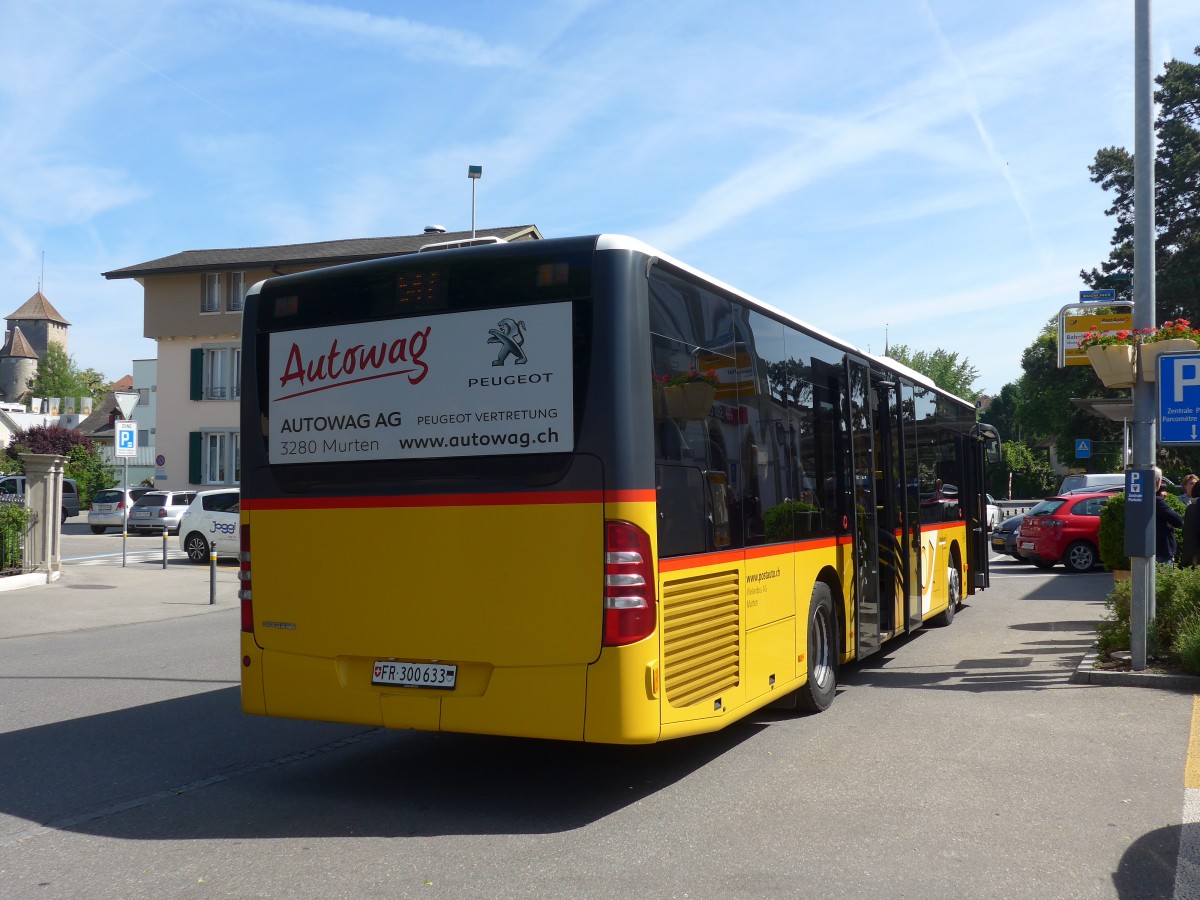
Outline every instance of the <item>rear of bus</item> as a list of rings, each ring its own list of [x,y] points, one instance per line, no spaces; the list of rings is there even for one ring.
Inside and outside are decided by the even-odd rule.
[[[657,654],[653,564],[654,484],[651,457],[629,449],[648,445],[645,392],[631,389],[644,381],[648,352],[643,279],[632,254],[594,254],[594,237],[429,252],[276,278],[262,283],[247,298],[243,330],[242,483],[242,699],[246,713],[418,729],[626,743],[658,740],[659,714],[652,677]]]

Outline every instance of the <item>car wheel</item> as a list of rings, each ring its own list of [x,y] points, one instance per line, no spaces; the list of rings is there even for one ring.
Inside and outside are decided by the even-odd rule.
[[[189,559],[193,562],[200,563],[208,561],[209,557],[209,548],[208,543],[202,534],[198,532],[190,532],[184,543],[184,549]]]
[[[61,512],[61,525],[66,526],[67,522],[69,516],[67,511],[64,507]]]
[[[1088,542],[1078,541],[1069,546],[1065,552],[1063,562],[1069,570],[1076,573],[1087,572],[1093,568],[1096,562],[1096,551]]]
[[[813,588],[809,608],[806,664],[808,669],[807,683],[797,693],[798,704],[801,711],[809,713],[821,712],[830,706],[835,696],[837,682],[838,642],[832,598],[829,585],[818,581]]]
[[[93,525],[89,526],[93,534],[103,534],[106,530],[106,526]]]

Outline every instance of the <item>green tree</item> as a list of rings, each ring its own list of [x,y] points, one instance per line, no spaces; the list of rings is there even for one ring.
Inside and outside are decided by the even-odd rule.
[[[1158,323],[1184,316],[1194,323],[1200,320],[1200,65],[1170,59],[1156,82],[1159,88],[1153,96],[1160,111],[1156,122],[1157,148],[1155,161],[1156,289],[1155,317]],[[1130,299],[1133,268],[1134,187],[1134,156],[1122,147],[1106,147],[1097,152],[1094,163],[1090,166],[1091,180],[1113,195],[1113,203],[1106,213],[1116,219],[1109,257],[1098,267],[1080,272],[1082,279],[1093,288],[1115,288],[1124,299]],[[1200,57],[1200,46],[1193,52]]]
[[[1075,439],[1086,438],[1092,441],[1093,455],[1085,467],[1092,472],[1119,471],[1123,468],[1122,455],[1123,434],[1121,424],[1092,414],[1071,402],[1072,398],[1102,398],[1110,396],[1089,366],[1071,366],[1060,369],[1057,363],[1057,324],[1051,321],[1022,355],[1021,405],[1018,419],[1026,442],[1030,447],[1052,440],[1057,459],[1070,466],[1075,463]]]
[[[36,375],[29,383],[30,396],[70,398],[90,397],[97,402],[103,399],[107,385],[104,376],[92,369],[79,371],[74,360],[60,345],[51,343],[39,361]]]
[[[889,346],[887,356],[928,377],[939,387],[959,397],[973,401],[978,398],[978,392],[975,387],[979,372],[964,356],[960,361],[958,352],[948,352],[940,348],[931,351],[913,351],[905,344]]]

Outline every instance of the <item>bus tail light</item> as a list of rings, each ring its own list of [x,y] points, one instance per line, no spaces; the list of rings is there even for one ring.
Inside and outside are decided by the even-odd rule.
[[[608,521],[605,525],[604,607],[604,626],[603,645],[608,646],[621,646],[641,640],[654,633],[656,626],[656,606],[650,538],[643,530],[628,522]]]
[[[241,603],[241,628],[243,632],[254,633],[254,621],[252,605],[250,539],[250,528],[248,524],[242,524],[240,530],[239,575],[241,586],[238,592],[238,596]]]

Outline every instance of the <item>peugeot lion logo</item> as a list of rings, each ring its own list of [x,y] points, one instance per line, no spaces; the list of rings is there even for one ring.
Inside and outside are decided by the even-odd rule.
[[[486,343],[496,343],[501,345],[496,359],[492,361],[492,365],[497,367],[504,366],[509,356],[515,357],[515,365],[525,364],[528,360],[523,348],[525,323],[516,321],[510,317],[499,320],[497,327],[489,330],[490,336]]]

